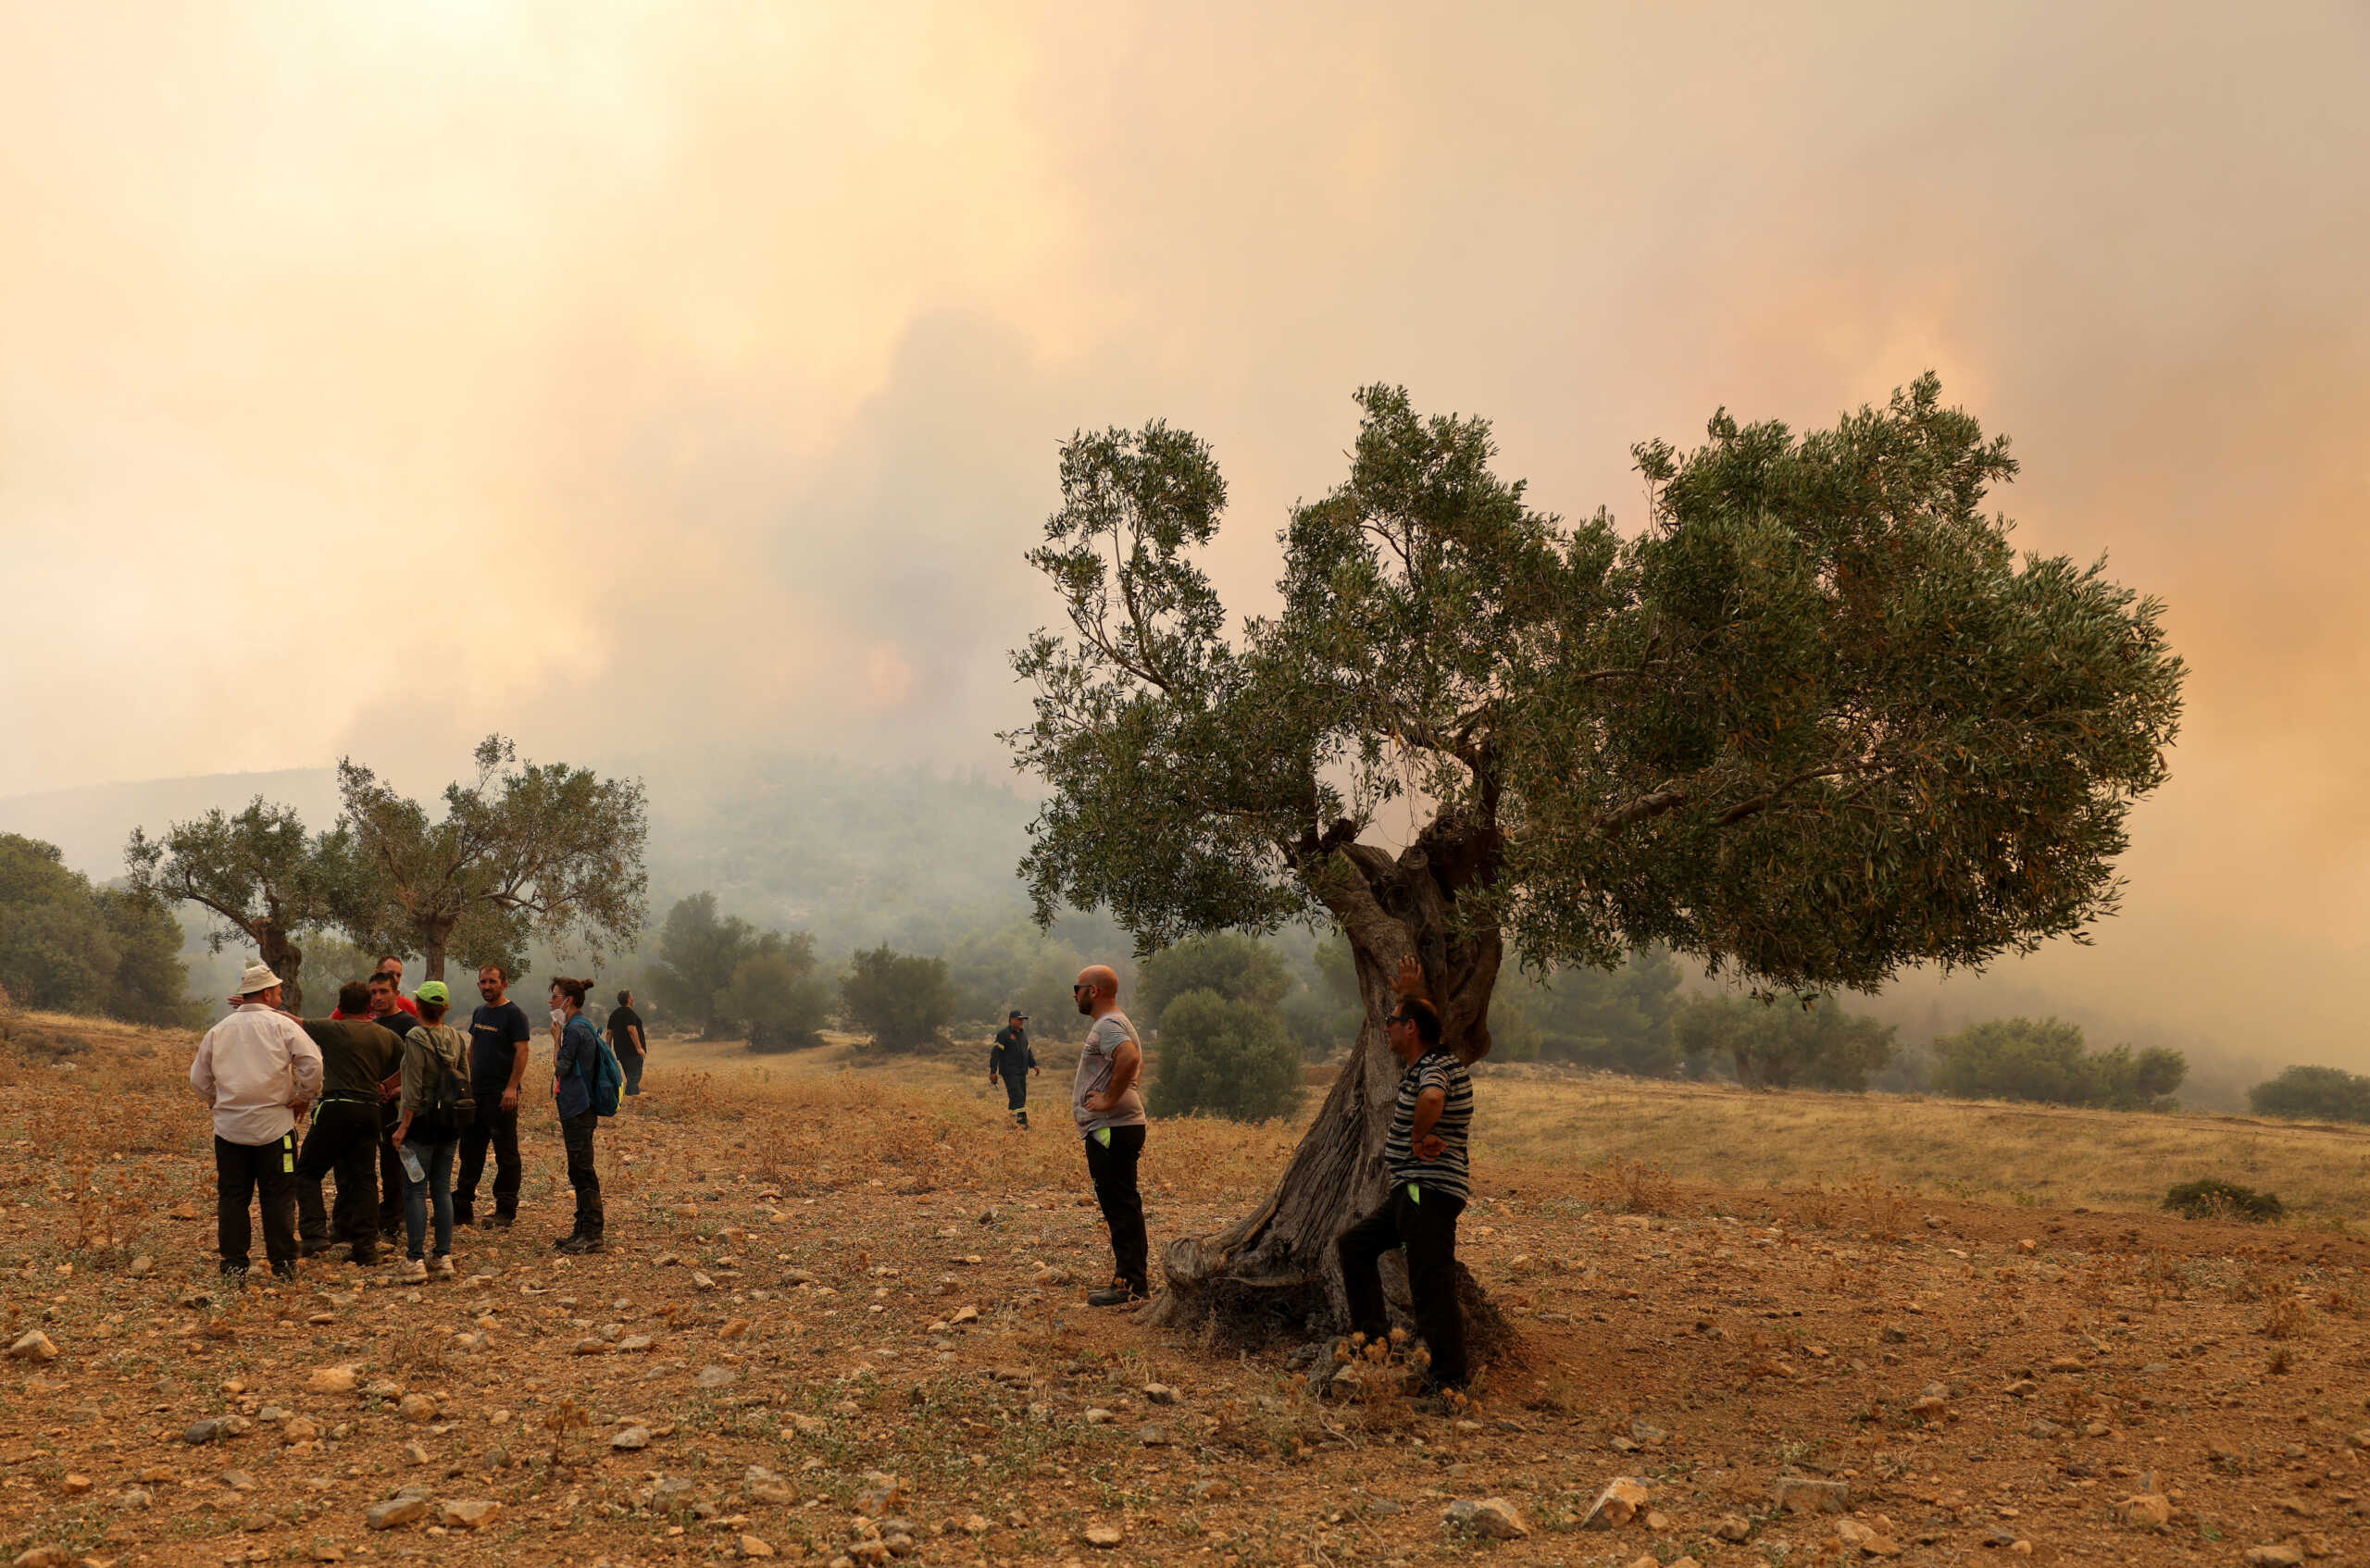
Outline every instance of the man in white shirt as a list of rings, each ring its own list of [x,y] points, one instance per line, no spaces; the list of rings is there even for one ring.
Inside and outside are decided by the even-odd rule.
[[[276,1277],[294,1279],[297,1253],[294,1126],[323,1086],[323,1062],[318,1049],[297,1022],[280,1011],[281,981],[267,965],[256,964],[244,968],[237,1008],[207,1032],[198,1046],[190,1074],[191,1086],[212,1104],[218,1183],[218,1240],[222,1274],[243,1282],[250,1263],[250,1201],[260,1198],[267,1258]]]

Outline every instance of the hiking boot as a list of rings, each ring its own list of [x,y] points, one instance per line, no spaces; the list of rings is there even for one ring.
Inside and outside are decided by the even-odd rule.
[[[428,1277],[427,1263],[421,1258],[406,1258],[401,1266],[399,1277],[408,1281],[425,1281]]]
[[[376,1265],[380,1261],[378,1251],[375,1247],[356,1245],[349,1253],[349,1261],[356,1265],[368,1267]]]
[[[293,1263],[279,1263],[272,1265],[271,1272],[275,1279],[283,1283],[294,1283],[298,1276],[297,1266]]]
[[[300,1239],[298,1246],[298,1255],[300,1259],[310,1259],[334,1251],[340,1243],[327,1239]]]
[[[516,1213],[498,1211],[483,1221],[483,1228],[491,1230],[506,1230],[514,1226]]]
[[[1096,1307],[1109,1307],[1137,1304],[1149,1299],[1145,1289],[1127,1280],[1115,1278],[1110,1285],[1090,1292],[1087,1299],[1089,1305]]]
[[[572,1255],[580,1255],[601,1253],[605,1250],[602,1237],[595,1235],[579,1235],[569,1238],[559,1247],[560,1251]]]
[[[455,1276],[455,1267],[450,1254],[438,1255],[433,1261],[431,1271],[433,1276],[440,1279],[450,1279]]]
[[[452,1217],[452,1226],[455,1228],[471,1228],[475,1224],[473,1212],[468,1209],[456,1208]]]

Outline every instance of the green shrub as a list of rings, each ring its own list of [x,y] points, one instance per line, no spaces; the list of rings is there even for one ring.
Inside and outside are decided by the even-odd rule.
[[[1209,989],[1188,991],[1170,1000],[1161,1015],[1158,1072],[1152,1076],[1148,1106],[1157,1115],[1203,1112],[1239,1121],[1254,1121],[1290,1114],[1297,1107],[1303,1089],[1301,1053],[1272,1010],[1255,1003],[1229,1000]]]
[[[1254,938],[1231,931],[1181,941],[1143,959],[1135,995],[1145,1018],[1157,1027],[1168,1002],[1194,989],[1211,991],[1229,1001],[1251,1002],[1272,1010],[1284,999],[1294,982],[1274,948]]]
[[[876,1045],[887,1050],[912,1051],[932,1042],[955,1011],[956,996],[943,960],[895,952],[885,945],[854,953],[852,969],[842,984],[842,1003],[850,1024],[871,1036]]]
[[[2171,1109],[2172,1095],[2186,1076],[2186,1059],[2181,1052],[2155,1047],[2137,1053],[2123,1044],[2102,1052],[2086,1053],[2080,1027],[2054,1019],[2010,1018],[1982,1022],[1933,1042],[1932,1085],[1938,1092],[1957,1098],[1997,1099],[2118,1109]]]
[[[2231,1219],[2264,1223],[2279,1219],[2286,1210],[2277,1195],[2218,1178],[2206,1177],[2177,1185],[2168,1190],[2163,1206],[2190,1219]]]
[[[1690,1060],[1728,1060],[1739,1083],[1748,1088],[1808,1088],[1855,1092],[1865,1090],[1870,1077],[1889,1064],[1894,1053],[1894,1027],[1844,1010],[1833,996],[1819,996],[1808,1005],[1789,999],[1766,1002],[1750,998],[1698,997],[1678,1009],[1670,1027],[1679,1050]]]
[[[2248,1098],[2255,1114],[2292,1119],[2370,1122],[2370,1077],[2331,1067],[2299,1064],[2250,1089]]]

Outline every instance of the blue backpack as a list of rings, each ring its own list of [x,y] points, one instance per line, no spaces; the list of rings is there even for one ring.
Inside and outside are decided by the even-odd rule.
[[[589,1058],[580,1051],[580,1075],[585,1077],[593,1111],[601,1117],[614,1117],[618,1111],[623,1082],[622,1068],[605,1036],[580,1016],[570,1022],[571,1028],[580,1024],[592,1037],[596,1050]],[[589,1060],[589,1072],[582,1066]]]

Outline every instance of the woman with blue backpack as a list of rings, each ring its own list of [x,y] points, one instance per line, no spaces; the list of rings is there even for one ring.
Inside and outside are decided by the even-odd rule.
[[[575,1226],[570,1234],[555,1242],[556,1251],[573,1255],[604,1251],[605,1221],[594,1156],[594,1134],[600,1118],[616,1114],[623,1072],[606,1042],[582,1013],[592,980],[562,977],[551,981],[551,1002],[562,1024],[555,1055],[554,1093],[565,1147],[568,1179],[575,1194]]]

